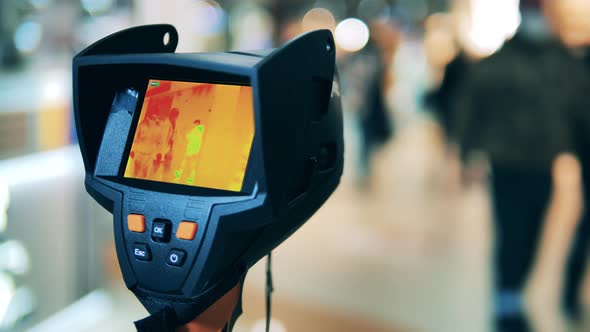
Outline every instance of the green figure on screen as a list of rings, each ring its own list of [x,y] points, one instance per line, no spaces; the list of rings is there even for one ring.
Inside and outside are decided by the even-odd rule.
[[[175,176],[181,183],[194,184],[195,180],[196,170],[198,162],[198,156],[201,149],[205,126],[198,119],[193,122],[196,125],[190,130],[186,136],[187,144],[185,155],[181,168],[175,172]],[[190,169],[190,173],[184,171]],[[184,174],[187,177],[183,177]]]
[[[204,132],[204,125],[200,124],[200,120],[195,120],[197,121],[193,122],[197,125],[186,135],[188,143],[186,152],[186,156],[193,156],[198,154],[201,148],[203,134]]]

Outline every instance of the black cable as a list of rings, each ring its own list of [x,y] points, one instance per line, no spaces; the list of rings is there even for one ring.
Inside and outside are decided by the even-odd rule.
[[[266,291],[265,289],[266,297],[266,332],[270,332],[271,309],[271,297],[274,290],[273,282],[272,278],[271,261],[272,252],[269,252],[267,257],[266,276]]]

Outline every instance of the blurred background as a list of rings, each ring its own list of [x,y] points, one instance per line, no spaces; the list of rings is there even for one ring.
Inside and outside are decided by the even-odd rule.
[[[278,46],[304,32],[327,27],[335,34],[345,117],[346,160],[343,182],[335,194],[309,222],[273,253],[275,288],[271,331],[453,331],[589,331],[590,283],[586,271],[588,237],[590,233],[585,192],[590,192],[590,101],[586,95],[590,89],[590,0],[185,0],[1,0],[0,5],[0,331],[134,331],[132,322],[148,314],[125,288],[119,272],[113,245],[112,218],[84,192],[83,168],[76,141],[72,115],[71,58],[84,47],[113,32],[135,25],[164,22],[174,24],[180,33],[179,52],[254,50]],[[258,264],[249,272],[244,291],[244,312],[235,330],[239,332],[264,332],[264,264]]]

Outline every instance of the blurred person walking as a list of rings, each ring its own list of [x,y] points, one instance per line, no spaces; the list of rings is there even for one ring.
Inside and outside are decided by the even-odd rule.
[[[363,49],[355,53],[349,54],[339,65],[341,77],[343,104],[343,109],[353,116],[359,135],[356,171],[356,180],[358,185],[365,188],[370,186],[371,166],[374,153],[390,139],[393,134],[393,126],[389,108],[386,102],[385,93],[391,83],[389,75],[392,60],[396,45],[391,39],[386,37],[391,35],[386,27],[386,23],[375,22],[370,25],[370,39]]]
[[[459,144],[463,159],[468,160],[477,152],[484,152],[490,163],[492,175],[491,179],[496,239],[494,254],[496,295],[495,300],[495,319],[497,331],[531,331],[523,305],[522,293],[533,263],[553,187],[551,170],[552,164],[559,154],[569,152],[579,153],[580,142],[590,142],[582,136],[587,135],[590,122],[587,114],[590,104],[585,95],[590,87],[590,78],[584,71],[584,64],[552,37],[552,31],[539,19],[540,13],[534,13],[527,9],[523,14],[521,27],[515,36],[496,53],[480,62],[462,64],[461,74],[453,73],[452,86],[445,95],[450,137]],[[580,249],[573,245],[575,260],[568,262],[563,310],[573,319],[579,316],[579,286],[584,264],[580,264],[579,255]],[[546,0],[542,8],[550,19],[556,2]],[[442,91],[446,88],[443,80]]]

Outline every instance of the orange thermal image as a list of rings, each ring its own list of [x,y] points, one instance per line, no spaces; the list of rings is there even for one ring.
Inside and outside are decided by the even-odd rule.
[[[140,115],[124,175],[125,177],[241,192],[254,134],[254,117],[252,87],[246,86],[170,81],[150,80]]]

